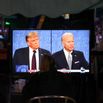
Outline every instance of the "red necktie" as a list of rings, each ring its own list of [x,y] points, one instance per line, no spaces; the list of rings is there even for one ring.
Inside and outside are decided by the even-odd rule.
[[[32,51],[34,52],[32,58],[32,66],[31,70],[35,70],[36,68],[36,59],[35,55],[36,51]]]

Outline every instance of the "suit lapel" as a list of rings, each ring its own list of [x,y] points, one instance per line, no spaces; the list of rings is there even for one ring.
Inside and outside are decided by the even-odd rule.
[[[43,55],[43,50],[40,48],[38,49],[39,53],[39,65],[40,67],[42,57]]]
[[[78,56],[76,52],[77,51],[73,51],[72,56],[72,68],[76,68],[76,64],[80,61],[78,61]]]
[[[60,56],[62,60],[62,65],[63,63],[65,68],[69,68],[65,55],[62,49],[61,54],[61,56]]]
[[[29,63],[29,48],[28,46],[25,50],[25,54],[24,52],[25,56],[25,58],[24,59],[28,65],[29,66],[30,66]]]

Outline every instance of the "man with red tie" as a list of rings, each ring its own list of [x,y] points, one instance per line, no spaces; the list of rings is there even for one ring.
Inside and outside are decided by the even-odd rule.
[[[21,72],[19,71],[23,72],[21,71],[25,72],[27,71],[31,72],[35,70],[34,69],[37,71],[39,71],[39,67],[41,59],[44,53],[45,54],[51,55],[50,52],[44,49],[40,48],[39,39],[38,33],[36,32],[30,32],[26,37],[26,42],[28,46],[28,47],[17,49],[14,54],[13,63],[14,67],[17,72]],[[36,67],[32,67],[32,65],[34,66]],[[36,63],[31,62],[33,61]],[[26,68],[26,70],[23,69]],[[18,71],[17,70],[18,68]]]

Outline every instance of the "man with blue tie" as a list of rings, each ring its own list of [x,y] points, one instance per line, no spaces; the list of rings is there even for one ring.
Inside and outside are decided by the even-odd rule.
[[[63,49],[57,52],[52,55],[55,60],[55,61],[57,65],[58,69],[64,69],[62,68],[69,69],[79,69],[84,68],[85,69],[89,69],[89,65],[84,56],[83,52],[75,50],[74,49],[74,37],[72,33],[68,32],[63,34],[61,39],[63,47]]]

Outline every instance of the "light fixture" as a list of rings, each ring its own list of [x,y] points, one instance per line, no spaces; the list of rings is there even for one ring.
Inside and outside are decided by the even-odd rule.
[[[70,16],[70,14],[68,13],[64,13],[66,14],[63,14],[64,19],[69,20]]]

